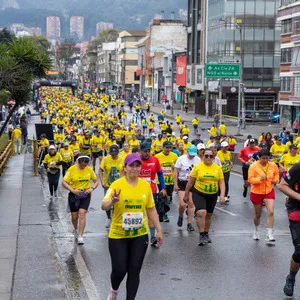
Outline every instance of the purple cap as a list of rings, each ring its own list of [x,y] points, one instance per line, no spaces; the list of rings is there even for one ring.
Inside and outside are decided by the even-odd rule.
[[[127,155],[127,157],[125,159],[124,164],[127,165],[127,164],[130,165],[135,162],[137,161],[141,163],[142,163],[142,161],[140,155],[136,153],[134,153]]]

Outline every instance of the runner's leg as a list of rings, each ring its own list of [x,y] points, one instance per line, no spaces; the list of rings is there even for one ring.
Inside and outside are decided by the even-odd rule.
[[[148,235],[144,235],[139,237],[131,239],[129,246],[128,272],[126,286],[127,291],[127,295],[126,300],[134,300],[139,286],[140,278],[140,273],[148,246]]]

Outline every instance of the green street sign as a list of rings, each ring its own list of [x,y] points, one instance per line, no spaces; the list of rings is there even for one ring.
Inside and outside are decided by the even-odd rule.
[[[205,69],[205,77],[210,78],[226,78],[239,79],[240,77],[241,69],[241,65],[239,64],[206,64]]]

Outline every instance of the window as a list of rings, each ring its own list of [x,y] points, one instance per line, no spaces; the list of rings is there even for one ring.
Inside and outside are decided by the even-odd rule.
[[[300,77],[295,77],[294,80],[294,96],[296,97],[300,97]]]
[[[289,77],[281,77],[281,87],[280,85],[281,92],[290,92],[291,90],[291,79],[293,78]]]
[[[281,6],[285,6],[296,2],[299,0],[281,0]]]
[[[300,47],[295,47],[293,50],[292,65],[293,66],[299,66],[300,64]]]
[[[293,35],[299,35],[300,33],[300,17],[297,17],[293,18]]]
[[[290,48],[284,48],[286,49],[281,49],[281,63],[291,63],[292,49]]]
[[[285,34],[293,32],[292,31],[292,19],[286,19],[288,20],[284,20],[282,21],[281,34]]]

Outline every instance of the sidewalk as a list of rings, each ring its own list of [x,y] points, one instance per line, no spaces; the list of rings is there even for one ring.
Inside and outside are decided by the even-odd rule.
[[[197,117],[200,122],[199,125],[199,129],[203,131],[209,130],[214,122],[214,118],[210,117],[206,118],[206,116],[202,115],[195,114],[195,111],[189,110],[187,114],[185,111],[179,110],[174,110],[174,114],[171,114],[171,110],[167,110],[165,115],[167,119],[174,120],[178,113],[181,117],[182,121],[188,124],[191,124],[193,118]],[[264,132],[278,133],[282,128],[280,124],[271,124],[268,122],[264,123],[260,123],[256,124],[250,123],[246,123],[246,129],[240,129],[240,133],[243,135],[237,139],[244,142],[248,135],[252,135],[252,136],[257,138]],[[223,120],[225,125],[227,126],[227,135],[237,135],[237,121],[233,120],[227,118]],[[163,105],[155,102],[155,106],[151,106],[150,112],[158,115],[163,109]]]

